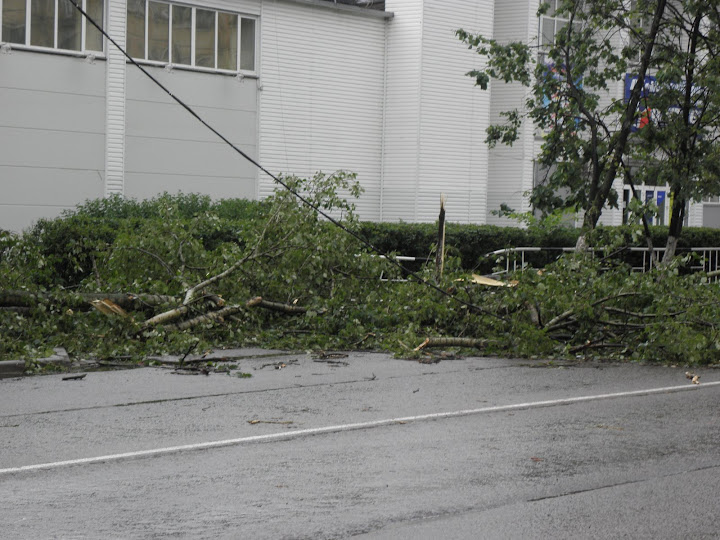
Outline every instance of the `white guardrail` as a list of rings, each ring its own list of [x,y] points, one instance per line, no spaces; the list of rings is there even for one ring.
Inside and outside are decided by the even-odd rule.
[[[566,253],[576,251],[573,247],[555,248],[525,247],[516,247],[497,250],[486,254],[487,257],[505,258],[505,270],[493,273],[497,275],[514,271],[521,271],[527,266],[526,255],[531,253],[550,252]],[[689,253],[697,255],[688,268],[693,271],[708,272],[714,272],[720,270],[720,247],[695,247],[691,248],[678,248],[675,252],[679,255]],[[618,251],[615,255],[621,258],[626,253],[637,253],[642,254],[642,263],[632,266],[632,271],[645,272],[651,269],[654,261],[662,258],[666,248],[653,248],[652,253],[655,257],[651,257],[651,249],[646,247],[629,247]],[[593,253],[599,251],[591,249]]]

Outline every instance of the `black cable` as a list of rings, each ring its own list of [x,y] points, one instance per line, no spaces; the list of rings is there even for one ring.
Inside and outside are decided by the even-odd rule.
[[[189,106],[176,96],[132,57],[91,17],[82,9],[77,0],[69,0],[82,16],[88,21],[104,36],[136,67],[176,102],[208,129],[240,155],[283,187],[304,204],[353,237],[372,251],[380,255],[418,282],[435,290],[455,301],[478,312],[504,320],[501,316],[486,310],[476,305],[458,298],[406,268],[393,257],[373,245],[357,233],[351,230],[316,206],[251,157],[208,123]]]

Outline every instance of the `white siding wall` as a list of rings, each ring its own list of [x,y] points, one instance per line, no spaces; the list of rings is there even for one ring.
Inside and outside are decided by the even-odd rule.
[[[523,194],[533,187],[533,161],[539,150],[540,140],[536,141],[534,125],[529,121],[524,121],[518,140],[511,147],[500,144],[490,151],[489,182],[487,216],[488,223],[500,225],[517,225],[516,222],[493,215],[504,203],[520,213],[530,209],[528,201]],[[538,26],[536,14],[539,0],[497,0],[494,19],[495,39],[502,43],[521,41],[532,44],[536,43]],[[491,123],[505,122],[500,112],[522,108],[530,90],[518,83],[508,84],[498,81],[492,81]]]
[[[278,0],[265,0],[262,13],[260,120],[260,162],[273,173],[288,173],[306,177],[320,170],[327,173],[340,169],[355,172],[366,191],[357,205],[361,218],[379,219],[384,75],[385,21],[379,17]],[[259,196],[264,197],[273,192],[274,182],[263,174],[259,179]]]
[[[484,139],[489,120],[490,94],[475,87],[473,80],[465,75],[471,68],[481,65],[481,57],[466,47],[455,35],[457,28],[476,31],[492,38],[494,1],[460,0],[424,0],[420,110],[421,118],[418,151],[419,171],[417,182],[418,196],[416,221],[434,221],[438,217],[440,193],[447,195],[447,219],[454,222],[484,223],[486,215],[488,152]]]
[[[688,216],[688,226],[693,227],[700,227],[704,226],[703,219],[703,203],[690,203],[689,207]]]
[[[29,226],[40,217],[53,217],[87,199],[103,196],[104,187],[105,61],[90,63],[83,58],[14,50],[9,53],[0,53],[0,180],[0,228],[18,231]]]
[[[206,128],[134,66],[128,64],[126,77],[125,170],[124,192],[128,197],[147,198],[163,192],[203,193],[215,198],[256,198],[258,170]],[[150,73],[212,126],[251,157],[257,160],[257,80],[253,78],[239,79],[231,76],[178,69],[168,70],[157,67],[145,67]],[[195,4],[217,9],[223,9],[242,14],[257,15],[260,11],[260,0],[205,0]]]
[[[386,9],[393,12],[395,16],[388,24],[385,128],[383,156],[383,192],[381,221],[415,220],[417,215],[419,191],[418,181],[419,173],[420,108],[421,84],[423,0],[386,0]]]
[[[451,0],[388,0],[385,7],[396,15],[389,25],[383,190],[383,220],[433,221],[437,218],[441,193],[447,194],[448,219],[457,222],[484,222],[487,184],[487,150],[482,141],[488,122],[489,94],[477,91],[465,73],[480,64],[481,58],[462,44],[455,35],[456,29],[463,28],[492,36],[493,1]]]
[[[207,194],[215,198],[256,197],[257,169],[219,139],[133,66],[127,68],[125,194],[130,197],[148,198],[164,191]],[[228,76],[178,70],[167,71],[161,68],[147,68],[154,76],[216,129],[253,158],[257,159],[257,85],[254,79],[246,78],[242,80]]]
[[[106,162],[105,175],[105,195],[118,194],[124,194],[125,148],[125,123],[126,111],[125,102],[126,80],[126,57],[119,49],[106,40],[106,55],[107,59],[106,74],[106,128],[105,157]],[[108,5],[107,30],[109,35],[121,48],[126,49],[126,32],[127,4],[126,0],[109,0]]]

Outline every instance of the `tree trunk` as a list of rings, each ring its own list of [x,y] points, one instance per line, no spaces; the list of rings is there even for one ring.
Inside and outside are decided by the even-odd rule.
[[[663,264],[669,264],[674,259],[679,238],[681,234],[685,217],[685,213],[686,201],[673,192],[673,205],[668,234],[665,253],[663,259]]]
[[[442,277],[444,269],[445,238],[445,198],[442,194],[441,199],[438,229],[438,237],[436,255],[436,281],[439,282]]]
[[[703,18],[702,13],[698,12],[693,23],[690,42],[690,57],[684,82],[685,86],[684,99],[682,105],[683,122],[686,129],[692,126],[691,113],[694,106],[695,66],[695,56],[700,35],[700,29]],[[663,264],[669,264],[674,258],[678,241],[681,234],[684,222],[687,199],[683,194],[681,184],[671,188],[671,195],[673,202],[672,213],[669,228],[665,254],[663,258]],[[687,173],[686,181],[690,179],[691,173],[692,151],[691,144],[688,138],[684,138],[680,146],[680,162]]]
[[[611,147],[612,152],[607,163],[603,166],[599,164],[595,167],[602,167],[595,195],[590,197],[589,204],[585,213],[581,234],[576,245],[576,249],[587,248],[587,234],[596,228],[602,210],[606,203],[621,164],[636,115],[644,86],[644,79],[651,62],[652,54],[666,6],[668,0],[658,0],[651,25],[647,35],[647,40],[639,66],[638,73],[638,82],[632,90],[623,115],[621,126]]]

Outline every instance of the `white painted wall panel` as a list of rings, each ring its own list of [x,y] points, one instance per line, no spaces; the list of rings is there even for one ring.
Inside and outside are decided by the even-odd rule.
[[[386,9],[393,12],[395,16],[388,24],[385,112],[383,167],[382,210],[381,221],[416,221],[418,197],[420,123],[421,109],[420,105],[422,61],[423,0],[386,0]]]
[[[487,223],[499,225],[517,225],[516,222],[494,215],[503,203],[520,212],[529,210],[528,198],[523,195],[533,186],[533,164],[539,142],[535,140],[535,130],[532,122],[524,121],[518,140],[510,147],[500,145],[489,151],[489,181],[487,213]],[[502,43],[520,41],[533,45],[537,44],[538,22],[536,14],[539,4],[538,0],[503,0],[496,2],[494,18],[495,39]],[[522,109],[530,90],[517,83],[507,84],[500,81],[491,81],[491,96],[490,117],[492,123],[501,123],[505,120],[500,116],[501,112],[516,109]]]
[[[102,196],[104,180],[104,86],[105,63],[99,60],[91,64],[82,58],[61,56],[14,50],[10,54],[0,53],[0,98],[3,104],[0,108],[0,228],[18,231],[29,226],[36,218],[53,216],[87,199]]]
[[[396,14],[389,27],[386,126],[384,167],[383,220],[433,221],[437,218],[441,193],[447,196],[448,220],[481,223],[485,220],[485,195],[487,188],[487,150],[482,142],[488,122],[490,96],[475,89],[466,72],[481,65],[482,59],[463,45],[454,34],[457,29],[462,28],[492,36],[493,1],[451,0],[389,0],[385,6]]]
[[[221,140],[213,133],[199,123],[197,119],[175,103],[164,103],[136,100],[128,111],[127,126],[127,136],[147,139],[150,141],[154,139],[180,140],[217,143]],[[256,146],[256,133],[255,126],[257,119],[256,111],[249,111],[198,106],[194,108],[199,115],[212,126],[225,126],[229,129],[228,138],[242,149]],[[156,118],[152,124],[147,124],[144,120],[148,118]]]
[[[126,107],[126,72],[127,68],[125,55],[119,48],[126,49],[126,32],[127,4],[126,0],[108,0],[106,21],[108,34],[117,46],[106,40],[106,104],[105,115],[106,119],[105,162],[105,195],[124,194]]]
[[[422,115],[420,146],[420,169],[419,182],[421,203],[418,209],[418,221],[429,221],[437,219],[439,194],[447,194],[447,219],[456,222],[484,223],[486,211],[484,200],[487,189],[487,149],[482,141],[489,122],[490,95],[475,88],[472,80],[465,75],[468,70],[482,65],[482,59],[458,40],[454,32],[459,28],[477,31],[491,37],[494,6],[492,1],[479,2],[475,0],[426,0],[423,32]]]
[[[357,204],[359,215],[364,219],[377,219],[379,215],[384,75],[385,23],[381,18],[279,0],[265,0],[262,11],[261,56],[260,132],[259,137],[261,163],[272,172],[310,176],[320,169],[326,173],[341,169],[356,172],[366,192]],[[259,182],[259,196],[266,197],[275,189],[272,180],[261,176]]]
[[[127,66],[125,192],[127,196],[145,198],[167,191],[173,193],[180,191],[207,194],[214,198],[255,196],[258,170],[224,143],[134,67]],[[148,69],[154,76],[216,129],[250,156],[257,160],[257,85],[254,79],[247,78],[241,81],[235,78],[221,75],[178,70],[169,71],[152,67]]]

